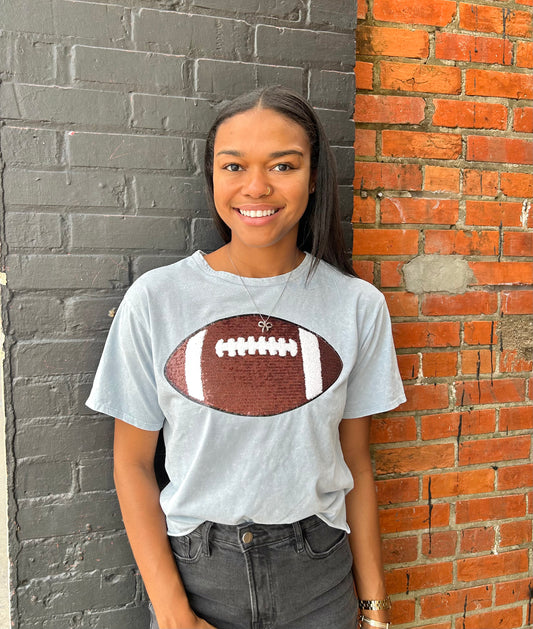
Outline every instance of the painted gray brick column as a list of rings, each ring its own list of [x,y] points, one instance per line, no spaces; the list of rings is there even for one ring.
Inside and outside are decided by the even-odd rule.
[[[3,288],[3,324],[7,337],[4,369],[12,605],[12,625],[19,629],[139,629],[147,627],[146,598],[125,536],[112,482],[112,420],[92,414],[84,404],[108,327],[127,286],[144,271],[177,260],[200,248],[208,251],[219,245],[206,208],[200,172],[205,138],[218,102],[260,85],[281,84],[297,89],[311,100],[327,128],[339,166],[343,218],[349,243],[352,208],[355,1],[343,0],[123,0],[118,2],[70,0],[0,0],[0,48],[1,254],[8,285]]]

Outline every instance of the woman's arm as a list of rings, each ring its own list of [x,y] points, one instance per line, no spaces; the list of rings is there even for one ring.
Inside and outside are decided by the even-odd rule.
[[[344,458],[352,474],[354,481],[354,489],[346,495],[347,522],[351,530],[349,540],[354,560],[353,573],[359,600],[381,600],[386,598],[386,589],[381,550],[381,545],[375,484],[369,448],[370,417],[352,419],[343,419],[339,427],[340,440]],[[364,616],[382,622],[390,622],[390,611],[382,610],[378,611],[364,611]]]
[[[160,629],[201,629],[214,628],[204,620],[198,618],[191,609],[173,556],[167,534],[166,521],[159,502],[160,493],[154,470],[154,456],[158,438],[158,431],[141,430],[116,418],[115,423],[114,461],[114,478],[123,518],[130,544],[150,599],[154,608]]]

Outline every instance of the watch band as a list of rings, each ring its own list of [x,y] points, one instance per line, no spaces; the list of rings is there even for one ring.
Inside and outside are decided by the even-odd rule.
[[[379,600],[359,600],[359,610],[391,610],[391,601],[388,595],[383,599]]]

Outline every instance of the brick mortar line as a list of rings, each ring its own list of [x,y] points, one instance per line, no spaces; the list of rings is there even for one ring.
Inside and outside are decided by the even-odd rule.
[[[4,407],[2,413],[5,419],[5,425],[7,477],[10,479],[15,477],[16,469],[15,447],[16,429],[14,425],[13,400],[13,384],[10,377],[13,370],[12,349],[14,342],[10,334],[10,321],[8,307],[12,299],[12,294],[7,286],[0,286],[2,293],[1,304],[1,318],[4,337],[3,342],[3,352],[4,356],[2,372],[3,382],[3,401]],[[6,213],[4,179],[6,166],[3,157],[2,145],[4,122],[0,118],[0,211],[1,215],[0,226],[0,258],[2,271],[6,270],[6,255],[9,251],[5,236],[5,219]],[[7,483],[7,493],[8,527],[7,531],[9,551],[14,545],[17,549],[18,535],[15,521],[18,511],[18,502],[15,489],[15,484]],[[17,581],[17,559],[19,555],[18,548],[12,558],[11,567],[9,571],[9,590],[12,591]],[[13,615],[18,613],[18,600],[11,600],[10,604]]]

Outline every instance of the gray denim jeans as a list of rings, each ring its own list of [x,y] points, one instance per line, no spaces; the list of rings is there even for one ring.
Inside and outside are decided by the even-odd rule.
[[[198,616],[203,618],[218,629],[352,629],[356,628],[357,606],[351,570],[352,558],[347,535],[344,531],[330,527],[315,515],[301,521],[286,525],[266,525],[250,523],[234,526],[205,522],[188,535],[170,538],[173,551],[192,608]],[[152,608],[150,629],[159,629]]]

